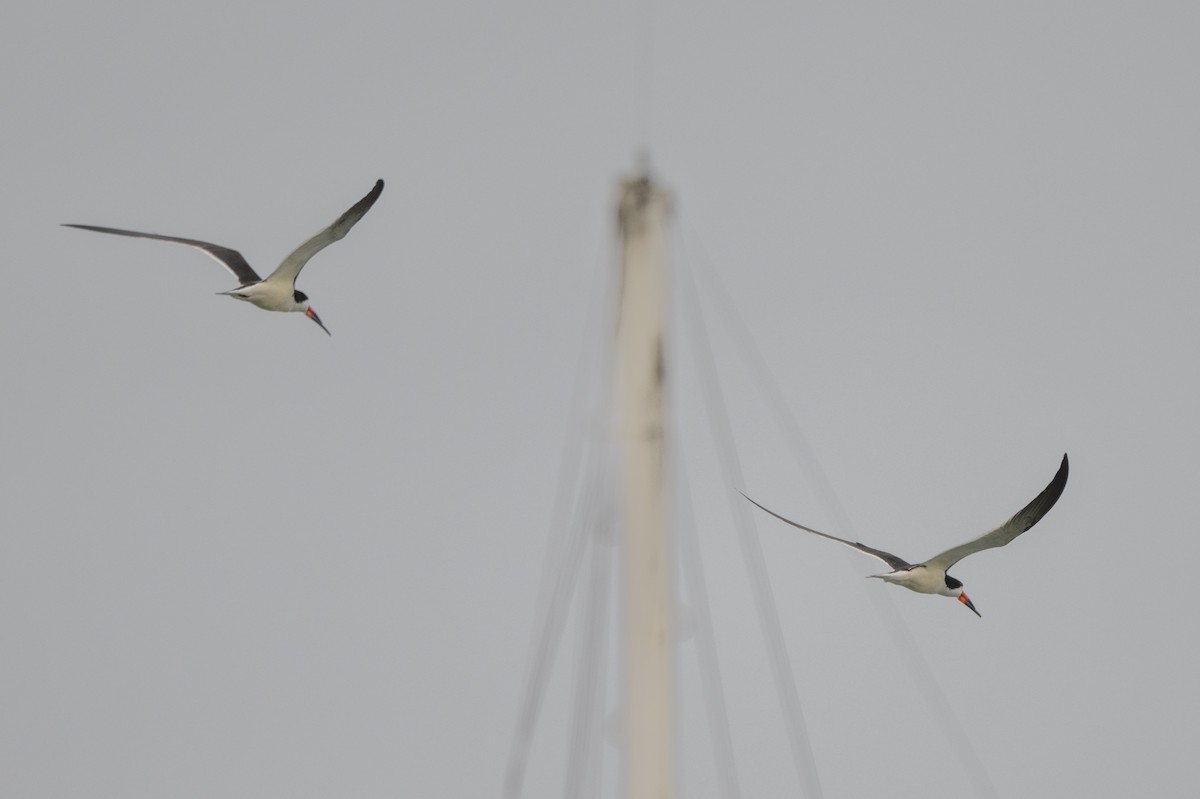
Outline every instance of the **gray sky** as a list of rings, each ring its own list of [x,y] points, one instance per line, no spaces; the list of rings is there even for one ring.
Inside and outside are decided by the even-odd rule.
[[[648,76],[641,4],[339,3],[15,4],[0,29],[0,106],[5,112],[0,201],[7,252],[0,390],[4,520],[0,546],[0,776],[6,796],[485,796],[498,794],[516,717],[575,372],[610,256],[614,184],[649,138],[656,171],[678,198],[679,263],[705,258],[727,287],[862,540],[916,560],[999,524],[1045,486],[1066,450],[1072,477],[1060,504],[1024,539],[956,567],[982,614],[863,579],[878,563],[760,518],[759,529],[827,797],[969,792],[969,783],[872,607],[870,592],[885,592],[909,627],[1001,796],[1189,796],[1197,781],[1197,643],[1190,588],[1196,555],[1197,398],[1200,12],[1190,3],[656,3]],[[682,365],[673,392],[697,509],[745,796],[793,795],[796,783],[694,382]],[[262,272],[362,196],[380,176],[388,182],[381,200],[348,237],[317,256],[298,281],[330,329],[214,296],[234,283],[206,257],[185,248],[58,228],[75,221],[206,239],[237,248]],[[834,518],[788,453],[734,351],[713,337],[750,491],[783,514],[833,532]],[[567,649],[532,756],[528,796],[560,792],[570,659]],[[697,696],[685,686],[683,780],[690,797],[714,796]]]

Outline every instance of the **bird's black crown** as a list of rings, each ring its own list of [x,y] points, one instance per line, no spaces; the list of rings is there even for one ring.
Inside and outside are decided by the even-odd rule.
[[[297,304],[302,303],[308,300],[308,296],[302,292],[298,290],[294,290],[293,295],[294,300]]]
[[[964,584],[955,578],[947,574],[944,579],[947,587],[952,590],[961,588]]]

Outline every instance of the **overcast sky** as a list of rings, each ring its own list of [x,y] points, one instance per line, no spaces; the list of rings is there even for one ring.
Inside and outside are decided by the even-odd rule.
[[[10,3],[0,27],[0,209],[5,243],[0,400],[0,780],[4,795],[26,797],[498,796],[518,711],[577,367],[594,334],[611,256],[614,188],[645,145],[678,206],[672,267],[718,274],[861,541],[920,560],[997,525],[1037,494],[1069,451],[1072,477],[1058,506],[1023,539],[955,567],[982,614],[868,579],[878,562],[761,517],[756,520],[826,796],[978,795],[871,597],[883,593],[907,626],[999,796],[1188,796],[1195,790],[1200,696],[1194,598],[1200,284],[1200,11],[1193,3],[875,2],[614,4],[407,2]],[[674,425],[694,497],[744,796],[797,795],[779,710],[704,415],[691,342],[674,340]],[[383,179],[386,191],[349,236],[318,255],[298,280],[333,336],[304,319],[213,296],[234,281],[201,252],[58,227],[68,221],[201,238],[238,249],[263,273]],[[713,346],[750,493],[783,514],[836,534],[840,515],[793,457],[714,313]],[[568,639],[531,756],[527,797],[561,796],[571,661]],[[681,784],[689,797],[716,797],[698,693],[684,686]]]

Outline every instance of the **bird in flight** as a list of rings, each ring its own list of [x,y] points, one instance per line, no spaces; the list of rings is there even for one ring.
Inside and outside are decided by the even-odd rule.
[[[922,593],[954,597],[977,615],[981,616],[963,589],[963,583],[947,573],[948,569],[967,556],[983,550],[1005,546],[1035,525],[1055,504],[1062,494],[1068,479],[1068,457],[1064,454],[1060,467],[1046,488],[1027,505],[1001,526],[978,537],[940,553],[923,562],[912,564],[890,553],[818,531],[786,518],[763,506],[742,492],[747,500],[769,514],[795,527],[825,538],[839,542],[880,559],[893,570],[887,573],[870,576]]]
[[[120,229],[79,224],[65,224],[64,226],[104,233],[178,243],[202,250],[220,262],[239,282],[239,287],[221,294],[249,302],[265,310],[283,312],[302,312],[329,334],[304,293],[295,289],[295,280],[302,269],[314,255],[332,243],[343,238],[374,204],[383,190],[384,182],[380,178],[371,191],[330,225],[303,243],[284,259],[276,269],[263,280],[239,252],[222,246],[198,240]]]

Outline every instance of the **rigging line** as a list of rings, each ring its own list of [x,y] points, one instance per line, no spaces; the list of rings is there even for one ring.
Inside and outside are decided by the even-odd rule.
[[[558,472],[560,477],[553,509],[535,613],[534,633],[530,641],[525,683],[502,789],[504,799],[516,799],[521,796],[529,750],[558,646],[587,537],[580,505],[594,505],[596,476],[607,473],[612,454],[603,443],[612,438],[610,392],[598,392],[596,384],[612,372],[612,337],[601,332],[601,311],[611,307],[616,284],[611,270],[598,270],[595,285],[603,286],[603,292],[592,292],[595,297],[585,325],[584,350],[575,378],[570,407],[576,410],[576,417],[569,421]]]
[[[579,522],[581,514],[577,513],[566,527],[566,540],[553,564],[556,575],[545,598],[539,601],[537,632],[531,644],[530,658],[517,727],[515,732],[504,785],[504,797],[520,797],[524,778],[524,770],[542,702],[557,652],[575,583],[582,561],[587,538],[585,526]]]
[[[728,486],[726,493],[745,565],[789,739],[793,762],[806,796],[821,799],[823,794],[803,711],[796,685],[760,540],[748,504],[741,500],[735,488],[745,486],[742,469],[694,282],[689,272],[680,268],[684,309],[692,312],[680,315],[690,323],[690,340],[695,343],[696,359],[703,389],[704,405],[725,481]]]
[[[613,544],[615,540],[611,514],[600,509],[593,517],[595,521],[588,535],[588,550],[589,562],[586,601],[582,609],[583,629],[577,654],[574,702],[565,783],[564,796],[570,799],[583,799],[594,795],[599,786],[603,748],[597,707],[603,708],[607,658],[608,625],[612,579]],[[607,484],[600,491],[602,496],[609,495]]]
[[[655,16],[654,0],[640,0],[641,18],[636,24],[638,34],[635,61],[636,101],[634,111],[636,118],[634,126],[638,144],[638,169],[643,172],[649,171],[653,120],[653,99]]]
[[[788,407],[783,393],[710,261],[706,255],[698,270],[708,282],[735,346],[741,351],[742,359],[765,397],[790,453],[809,480],[821,502],[831,514],[840,533],[857,541],[858,536],[846,510],[802,429]],[[909,670],[910,674],[938,722],[939,726],[980,795],[989,799],[999,799],[999,795],[985,767],[908,626],[890,598],[883,591],[868,591],[871,603]]]
[[[584,782],[584,788],[579,799],[598,799],[602,790],[605,746],[604,725],[607,718],[607,693],[610,659],[608,655],[610,651],[609,620],[616,613],[612,601],[614,586],[613,575],[615,568],[614,564],[617,551],[615,544],[615,529],[610,525],[609,535],[594,539],[594,553],[603,557],[603,571],[596,577],[602,589],[596,601],[598,623],[599,629],[597,633],[598,648],[595,663],[595,691],[593,721],[591,732],[591,774]]]
[[[710,738],[717,781],[718,795],[727,799],[740,799],[740,787],[733,747],[704,568],[699,542],[694,505],[680,443],[675,446],[675,488],[678,524],[677,546],[680,567],[690,606],[696,619],[696,652],[700,679],[711,731]],[[672,435],[670,440],[682,442],[682,438]]]
[[[596,461],[602,458],[593,447],[581,489],[582,495],[567,530],[567,539],[556,570],[557,576],[539,614],[541,619],[531,651],[530,663],[520,715],[510,755],[503,796],[513,799],[521,795],[525,766],[545,691],[562,636],[576,581],[591,532],[588,521],[598,515],[602,500],[595,489],[588,490],[588,485],[594,485],[597,468]]]
[[[611,269],[604,268],[615,256],[611,250],[606,257],[596,259],[593,282],[589,295],[593,298],[587,311],[580,347],[582,355],[578,362],[569,403],[572,414],[569,418],[557,473],[563,477],[559,482],[552,511],[547,550],[539,588],[539,599],[544,597],[557,571],[550,568],[555,560],[555,552],[566,543],[556,532],[565,528],[577,503],[578,480],[587,461],[589,446],[594,448],[599,441],[606,449],[605,457],[611,458],[611,427],[613,423],[611,376],[615,367],[615,343],[610,335],[611,325],[608,317],[616,303],[617,277]]]

